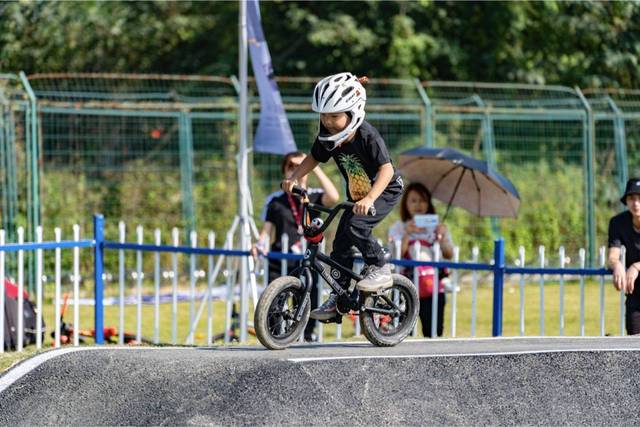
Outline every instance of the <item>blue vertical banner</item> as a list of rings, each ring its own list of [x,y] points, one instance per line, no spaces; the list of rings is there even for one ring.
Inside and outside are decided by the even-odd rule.
[[[252,66],[258,89],[261,107],[258,127],[254,138],[253,151],[283,155],[289,152],[297,150],[291,129],[286,116],[278,86],[274,79],[274,74],[269,49],[261,25],[258,0],[247,0],[247,21],[248,43]]]

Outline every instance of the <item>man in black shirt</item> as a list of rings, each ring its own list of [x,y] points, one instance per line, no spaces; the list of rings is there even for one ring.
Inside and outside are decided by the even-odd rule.
[[[609,223],[608,242],[609,249],[608,264],[613,272],[613,284],[618,291],[624,291],[626,295],[626,326],[627,334],[632,335],[640,333],[640,283],[638,279],[640,270],[640,178],[632,178],[627,183],[625,192],[620,200],[629,209],[611,218]],[[624,245],[626,252],[624,266],[621,261],[621,249]]]
[[[302,254],[302,208],[300,198],[279,190],[267,196],[261,215],[263,226],[258,241],[252,248],[252,253],[255,258],[259,252],[265,256],[269,250],[273,252],[283,252],[282,241],[282,236],[287,234],[288,240],[287,252],[297,254]],[[339,194],[335,186],[323,171],[318,167],[313,171],[322,188],[312,188],[308,189],[309,198],[311,203],[329,207],[335,204],[339,198]],[[302,162],[307,155],[299,151],[286,154],[280,166],[284,177],[289,176]],[[281,276],[281,260],[272,258],[269,262],[269,283]],[[318,273],[314,273],[312,276],[311,309],[317,308]],[[310,319],[305,329],[305,337],[306,341],[312,341],[316,322]],[[298,266],[298,261],[287,261],[287,272],[289,273]],[[304,188],[308,187],[306,178],[299,183]],[[319,214],[315,212],[309,212],[312,219]],[[266,242],[269,238],[271,242],[270,248],[266,247]]]

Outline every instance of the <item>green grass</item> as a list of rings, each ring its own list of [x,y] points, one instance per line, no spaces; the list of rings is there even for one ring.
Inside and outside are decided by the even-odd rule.
[[[491,337],[493,293],[490,276],[480,280],[477,291],[476,337]],[[514,280],[511,284],[505,284],[503,322],[503,336],[519,336],[519,304],[520,298],[518,281]],[[564,335],[571,336],[580,335],[579,320],[580,295],[578,281],[565,282],[565,326]],[[525,287],[525,336],[540,336],[539,319],[539,287],[537,282],[529,282]],[[599,281],[588,281],[585,286],[585,335],[599,335]],[[545,282],[545,335],[559,335],[559,282]],[[456,337],[471,337],[471,287],[466,283],[457,295]],[[613,335],[619,335],[619,295],[607,281],[605,287],[605,333]],[[170,304],[161,304],[160,309],[160,326],[159,341],[163,344],[171,344],[172,317]],[[184,345],[189,327],[189,303],[179,303],[177,317],[178,345]],[[47,330],[43,348],[51,348],[53,340],[50,334],[54,327],[54,308],[50,296],[47,292],[43,312]],[[6,353],[0,355],[0,371],[4,370],[21,360],[36,353],[34,346],[28,346],[23,353]],[[154,309],[152,305],[142,305],[142,335],[148,339],[153,339]],[[224,333],[224,322],[225,306],[223,301],[213,301],[213,334]],[[91,329],[93,325],[94,310],[92,306],[80,306],[80,329]],[[136,305],[126,305],[125,310],[125,332],[136,333]],[[105,306],[105,326],[118,328],[119,322],[118,306]],[[206,345],[206,307],[194,336],[194,345]],[[354,337],[355,321],[345,317],[342,326],[342,340],[363,339]],[[445,325],[445,337],[451,337],[451,322],[452,294],[447,294]],[[336,341],[336,324],[323,325],[325,341]],[[73,306],[69,305],[64,321],[71,323],[73,319]],[[112,286],[107,291],[107,295],[114,295],[116,286]],[[249,344],[257,344],[256,338],[249,334]],[[153,292],[151,285],[145,285],[145,294]],[[87,339],[87,344],[93,344],[93,339]],[[195,311],[200,306],[196,302]],[[250,313],[250,323],[254,316]]]
[[[503,307],[503,336],[519,336],[520,312],[520,294],[519,283],[517,279],[505,284]],[[478,286],[477,299],[476,337],[491,337],[492,329],[493,290],[490,277]],[[565,336],[580,336],[580,289],[578,281],[565,282],[564,296]],[[585,314],[585,335],[590,336],[600,335],[600,281],[587,281],[584,288]],[[544,296],[545,308],[544,313],[545,335],[556,336],[560,334],[560,286],[558,282],[547,282],[544,287]],[[540,336],[540,290],[538,282],[529,281],[525,286],[525,336]],[[457,297],[456,337],[471,337],[471,286],[463,286]],[[619,308],[620,295],[613,287],[609,281],[605,281],[605,334],[620,335],[619,320],[620,313]],[[451,294],[447,294],[445,325],[445,336],[451,337],[451,318],[452,298]]]
[[[24,349],[24,351],[19,353],[15,352],[8,352],[0,354],[0,373],[10,368],[21,361],[43,351],[44,350],[36,350],[34,346],[29,346]]]

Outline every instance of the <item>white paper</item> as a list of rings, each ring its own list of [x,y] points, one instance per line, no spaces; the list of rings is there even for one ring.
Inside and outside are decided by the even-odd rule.
[[[421,228],[425,228],[429,232],[433,232],[438,224],[438,215],[434,214],[425,214],[423,215],[414,215],[414,221],[416,226]]]

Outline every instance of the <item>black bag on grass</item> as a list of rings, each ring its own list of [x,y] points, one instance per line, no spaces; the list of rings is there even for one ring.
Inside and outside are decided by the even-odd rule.
[[[18,327],[17,323],[18,317],[18,290],[17,285],[7,279],[5,282],[5,296],[4,319],[4,346],[5,350],[13,350],[17,348],[18,333],[17,335]],[[37,320],[35,307],[28,298],[28,294],[25,290],[23,294],[24,299],[23,304],[23,318],[24,336],[23,345],[25,346],[36,343],[36,339]],[[45,324],[43,319],[42,324],[42,337],[44,341]]]

